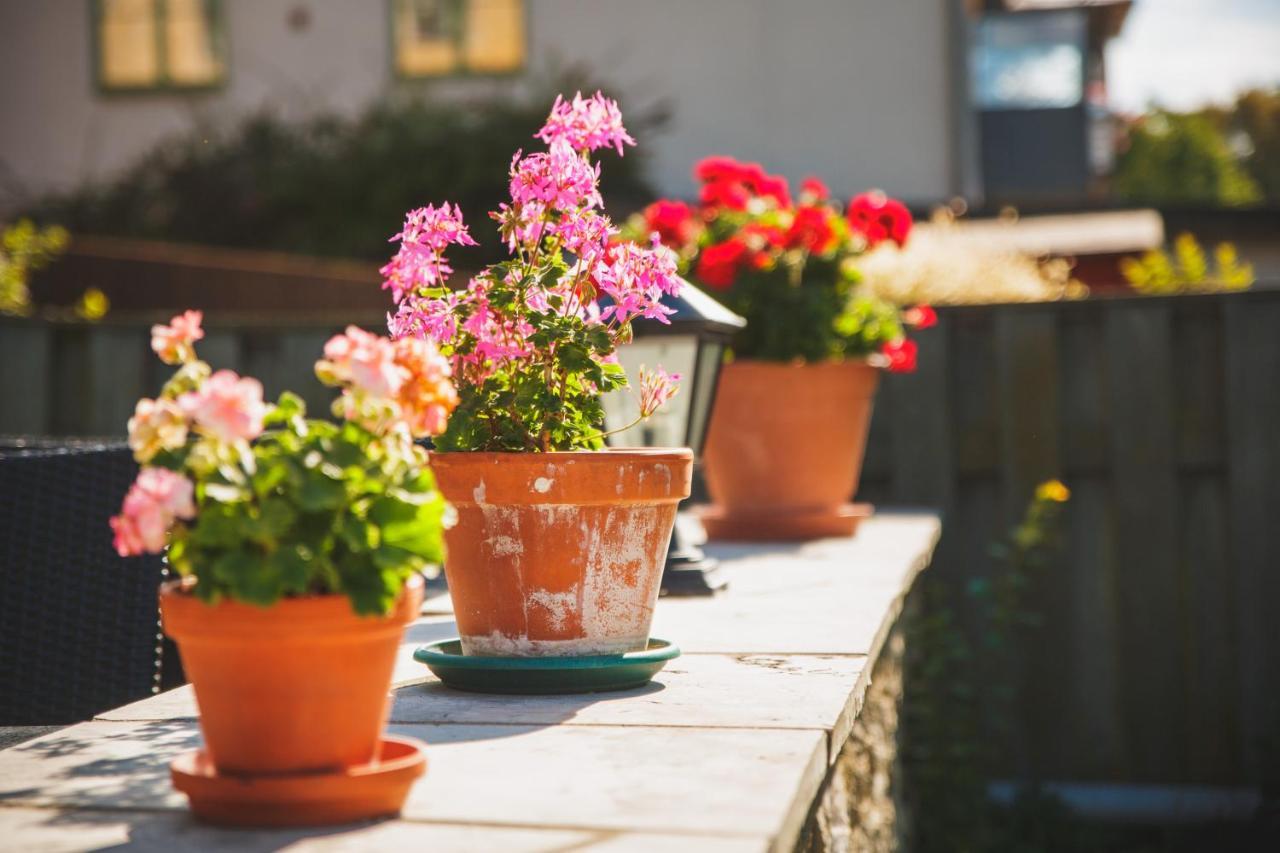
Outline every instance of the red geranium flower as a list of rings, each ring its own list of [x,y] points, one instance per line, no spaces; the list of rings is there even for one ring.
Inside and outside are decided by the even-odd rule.
[[[900,202],[878,191],[871,191],[857,196],[850,201],[848,212],[848,220],[852,229],[865,237],[870,248],[887,239],[893,240],[899,246],[904,244],[912,226],[912,217],[906,207]]]
[[[723,243],[707,247],[701,252],[694,275],[703,283],[711,287],[722,290],[731,287],[736,279],[738,268],[748,250],[746,245],[741,239],[734,237]]]
[[[905,338],[885,343],[881,348],[881,352],[888,360],[888,369],[892,372],[913,372],[917,366],[917,344],[913,341]]]
[[[903,319],[905,323],[919,329],[929,328],[937,324],[937,314],[933,308],[925,304],[921,304],[908,309],[903,314]]]
[[[737,211],[745,210],[750,199],[751,193],[745,185],[736,181],[718,180],[704,184],[700,192],[700,203],[707,207],[715,208],[722,207]]]
[[[829,249],[835,236],[829,220],[829,213],[825,208],[809,206],[797,208],[794,221],[786,235],[786,247],[791,248],[802,247],[815,254],[821,254]]]
[[[785,177],[778,175],[766,175],[762,174],[754,182],[754,188],[757,195],[767,198],[772,198],[780,209],[790,208],[792,203],[788,183]]]
[[[830,192],[827,186],[819,179],[810,175],[804,179],[801,184],[801,195],[802,199],[811,202],[823,201],[829,198]]]
[[[681,201],[664,200],[654,202],[643,210],[643,214],[647,230],[651,233],[656,232],[663,243],[669,246],[680,247],[691,241],[696,233],[697,227],[692,211],[688,205]]]

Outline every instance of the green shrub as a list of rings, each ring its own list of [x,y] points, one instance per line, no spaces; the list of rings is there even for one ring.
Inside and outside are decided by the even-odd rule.
[[[75,232],[301,253],[312,255],[380,259],[387,254],[387,235],[396,232],[405,211],[434,198],[449,198],[468,211],[494,209],[507,198],[507,170],[513,150],[537,145],[529,129],[541,126],[552,98],[539,91],[526,97],[494,96],[467,101],[436,101],[420,95],[390,98],[355,118],[324,116],[291,123],[269,114],[257,114],[227,128],[198,126],[157,146],[113,180],[40,201],[29,212],[38,220],[59,222]],[[643,177],[643,159],[632,152],[614,164],[601,184],[608,205],[625,212],[645,203],[653,195]],[[506,256],[494,232],[477,227],[481,248],[460,261],[469,266]],[[630,111],[632,129],[647,133],[666,120],[661,107],[644,112]],[[557,83],[563,89],[588,88],[571,73]]]

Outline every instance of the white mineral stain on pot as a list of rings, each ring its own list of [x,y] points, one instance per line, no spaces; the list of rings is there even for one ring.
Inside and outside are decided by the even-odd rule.
[[[484,503],[486,496],[486,484],[482,479],[477,486],[473,490],[473,499],[478,504]]]
[[[545,477],[539,477],[534,481],[533,488],[537,492],[545,494],[549,491],[553,484],[553,480]]]
[[[533,590],[528,595],[528,603],[533,607],[540,608],[546,612],[553,630],[561,630],[572,613],[576,610],[577,596],[575,592],[571,591],[556,593],[545,590]]]

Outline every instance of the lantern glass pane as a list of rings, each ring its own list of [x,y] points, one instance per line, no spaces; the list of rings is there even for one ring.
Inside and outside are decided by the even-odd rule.
[[[686,447],[693,394],[698,343],[695,335],[659,335],[639,338],[618,349],[618,360],[626,370],[631,386],[605,395],[603,399],[607,430],[619,429],[635,420],[639,413],[639,372],[642,365],[652,368],[661,367],[669,373],[679,373],[682,378],[677,392],[660,411],[644,422],[608,437],[610,446],[649,446]]]

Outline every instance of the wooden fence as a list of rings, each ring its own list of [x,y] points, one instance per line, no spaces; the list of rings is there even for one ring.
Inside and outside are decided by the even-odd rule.
[[[888,378],[874,418],[861,496],[874,502],[939,506],[945,513],[944,536],[931,575],[953,586],[952,602],[964,603],[963,588],[992,569],[987,547],[1022,513],[1036,483],[1056,475],[1070,486],[1063,559],[1037,592],[1035,605],[1045,619],[1030,648],[1031,672],[1022,687],[1032,694],[1028,764],[1044,778],[1219,783],[1259,780],[1280,765],[1280,373],[1280,290],[1242,294],[1169,298],[1131,298],[944,310],[938,328],[922,333],[919,372]]]
[[[1224,296],[1102,299],[1083,302],[945,309],[937,328],[922,333],[919,372],[887,378],[876,408],[861,497],[877,503],[939,507],[945,512],[944,538],[931,576],[952,586],[960,603],[965,585],[991,571],[988,545],[1020,515],[1036,482],[1057,475],[1072,488],[1061,566],[1047,578],[1037,604],[1046,619],[1029,652],[1033,663],[1027,683],[1036,709],[1027,722],[1032,766],[1047,778],[1217,783],[1257,780],[1280,759],[1280,513],[1280,290]],[[146,324],[121,319],[94,326],[0,319],[0,433],[119,435],[138,396],[155,393],[166,373],[148,350]],[[331,396],[312,378],[311,365],[337,321],[287,327],[211,322],[200,352],[217,367],[230,367],[263,379],[269,395],[291,386],[319,412]]]

